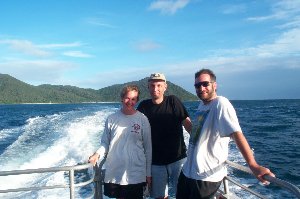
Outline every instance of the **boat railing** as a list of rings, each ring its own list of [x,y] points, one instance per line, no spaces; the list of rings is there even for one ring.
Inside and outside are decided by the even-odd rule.
[[[6,176],[26,174],[58,172],[68,172],[69,181],[65,184],[60,184],[48,186],[37,186],[17,188],[7,189],[3,190],[0,186],[0,193],[7,193],[27,191],[37,191],[41,190],[50,189],[68,188],[69,190],[70,199],[75,199],[75,188],[79,187],[83,187],[94,183],[94,188],[89,198],[103,199],[103,186],[104,172],[103,165],[106,160],[102,160],[98,165],[94,166],[89,163],[79,165],[71,166],[60,167],[44,168],[34,169],[20,170],[4,171],[0,171],[0,181],[2,176]],[[247,187],[241,183],[228,176],[223,179],[223,186],[224,190],[219,190],[218,194],[220,198],[226,199],[233,198],[230,192],[228,183],[230,182],[238,186],[259,198],[265,199],[266,197],[255,191]],[[285,189],[300,199],[300,189],[296,186],[288,182],[269,175],[267,175],[263,178],[274,184]],[[75,183],[75,171],[79,171],[81,170],[88,169],[93,168],[94,172],[88,179],[82,182]],[[252,174],[251,170],[247,167],[238,164],[230,161],[226,161],[227,165],[233,168],[247,173]]]
[[[251,189],[239,182],[228,176],[226,176],[223,180],[223,186],[224,190],[219,190],[219,192],[222,196],[224,199],[229,198],[230,198],[230,192],[228,182],[230,182],[238,186],[244,190],[262,199],[266,199],[267,197],[262,195],[259,193]],[[295,196],[300,199],[300,189],[296,186],[288,182],[272,176],[270,175],[266,175],[262,177],[271,183],[272,183],[280,187],[285,189],[291,193]],[[226,160],[227,165],[233,168],[246,173],[253,175],[252,171],[247,167],[241,165],[228,160]]]
[[[0,181],[2,176],[10,176],[15,175],[30,174],[47,173],[64,172],[69,174],[67,175],[69,179],[68,183],[44,186],[39,186],[23,187],[19,188],[1,189],[1,186],[0,189],[0,194],[5,193],[19,192],[34,191],[44,190],[55,189],[69,189],[69,191],[70,199],[74,199],[75,197],[75,188],[79,187],[83,187],[88,185],[94,182],[95,175],[94,171],[90,178],[84,181],[77,183],[75,183],[75,172],[77,171],[81,171],[89,168],[93,168],[93,165],[89,163],[85,163],[87,164],[83,164],[72,166],[56,167],[46,168],[30,169],[22,170],[0,171]],[[89,198],[94,198],[95,193],[95,189]],[[17,179],[17,177],[15,181],[19,180]]]

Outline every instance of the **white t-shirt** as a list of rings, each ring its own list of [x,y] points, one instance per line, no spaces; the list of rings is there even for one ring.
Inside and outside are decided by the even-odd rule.
[[[122,185],[135,184],[143,182],[146,182],[146,176],[151,176],[151,167],[152,153],[151,134],[150,125],[146,116],[138,111],[132,115],[126,115],[119,111],[107,117],[105,125],[105,129],[102,136],[100,148],[96,151],[102,158],[107,152],[107,157],[105,163],[106,169],[104,182],[109,183],[113,183]]]
[[[196,121],[193,122],[193,130],[190,137],[189,143],[187,160],[183,167],[183,172],[186,177],[198,180],[217,182],[222,180],[227,174],[227,170],[224,163],[228,156],[228,146],[232,132],[241,131],[241,130],[236,113],[232,105],[227,98],[219,96],[206,105],[200,104],[196,113]]]

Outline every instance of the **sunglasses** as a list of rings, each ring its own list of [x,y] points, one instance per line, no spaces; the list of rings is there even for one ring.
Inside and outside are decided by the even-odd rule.
[[[210,83],[214,83],[213,82],[205,81],[201,82],[199,82],[195,84],[194,83],[195,88],[199,89],[201,86],[204,87],[208,87]]]

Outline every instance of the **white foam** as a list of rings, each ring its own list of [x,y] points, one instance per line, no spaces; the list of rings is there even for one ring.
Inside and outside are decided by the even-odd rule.
[[[1,170],[7,170],[26,169],[76,165],[78,163],[87,162],[88,157],[93,153],[100,144],[100,135],[103,130],[104,122],[108,115],[116,110],[110,108],[100,111],[83,115],[82,117],[78,117],[79,114],[73,111],[65,113],[46,116],[42,117],[30,118],[24,127],[24,132],[13,144],[8,147],[4,153],[0,155],[0,160]],[[37,174],[29,175],[0,177],[0,185],[1,189],[25,187],[33,185],[51,185],[63,183],[66,183],[65,177],[63,171],[55,174]],[[44,130],[49,129],[49,140],[52,144],[46,148],[41,143],[36,143],[33,149],[36,153],[30,153],[30,148],[29,146],[27,149],[25,145],[28,140],[36,138],[33,136],[39,136],[39,130]],[[37,198],[60,198],[67,193],[66,198],[69,198],[69,193],[63,190],[59,190],[55,191],[41,191],[37,193]],[[23,198],[24,196],[17,196],[20,194],[7,194],[6,198]],[[21,156],[19,155],[27,153],[27,157]],[[24,151],[23,145],[25,149],[29,151]],[[43,141],[47,143],[47,139]]]

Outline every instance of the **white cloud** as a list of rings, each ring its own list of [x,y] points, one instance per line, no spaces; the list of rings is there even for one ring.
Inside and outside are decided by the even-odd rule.
[[[64,52],[63,55],[73,57],[84,58],[88,58],[92,57],[92,55],[84,53],[80,51],[66,51],[68,52]]]
[[[161,45],[157,43],[150,40],[145,41],[147,40],[139,42],[135,45],[135,48],[139,51],[143,52],[150,51],[160,48],[161,48]]]
[[[30,55],[38,57],[48,57],[54,53],[49,52],[42,49],[52,49],[67,48],[71,48],[83,46],[84,44],[80,42],[65,43],[61,43],[47,44],[37,45],[27,40],[19,40],[7,39],[5,40],[0,40],[0,44],[5,44],[7,45],[12,49],[18,52],[28,55]],[[79,57],[91,57],[91,55],[85,54],[80,51],[71,51],[63,53],[68,56]]]
[[[24,40],[13,40],[7,39],[9,40],[0,40],[0,44],[5,44],[9,45],[10,48],[16,51],[29,55],[40,57],[46,57],[51,55],[51,53],[43,50],[39,47],[31,42],[32,41]]]
[[[267,50],[273,54],[275,56],[297,55],[299,56],[300,54],[300,29],[292,29],[282,34],[273,44],[267,45],[263,45],[262,48],[264,51],[268,51]]]
[[[276,26],[280,29],[284,29],[295,28],[300,28],[300,16],[296,16],[296,17],[289,20],[283,24]]]
[[[293,20],[294,17],[298,17],[300,13],[300,1],[290,0],[281,0],[283,1],[278,1],[272,5],[271,14],[266,16],[262,16],[250,17],[246,20],[253,21],[255,21],[260,22],[258,21],[277,20]]]
[[[140,80],[141,79],[147,76],[155,71],[156,70],[152,67],[131,67],[123,66],[122,68],[118,69],[105,71],[103,70],[96,72],[95,72],[88,77],[83,79],[75,79],[72,84],[73,85],[77,85],[78,87],[91,88],[98,89],[116,84],[117,83],[123,84],[123,83]],[[120,78],[120,74],[122,74],[122,78]]]
[[[100,18],[94,17],[90,17],[92,18],[88,18],[85,20],[86,22],[87,23],[94,26],[100,26],[108,28],[116,28],[116,26],[114,26],[108,23],[104,22],[104,20]]]
[[[189,2],[189,0],[158,0],[154,2],[149,6],[149,10],[159,10],[161,13],[166,14],[173,14],[177,12],[180,9],[184,8]]]
[[[254,56],[258,58],[261,57],[282,57],[299,56],[300,54],[300,29],[291,29],[281,34],[276,40],[271,43],[262,44],[260,45],[249,48],[231,49],[222,49],[214,52],[216,56],[226,56],[230,57],[243,56],[241,57],[250,56]]]
[[[64,43],[58,44],[60,43],[55,44],[51,44],[37,45],[38,47],[43,48],[53,49],[60,48],[64,48],[79,47],[84,45],[84,44],[80,42],[74,42],[70,43]]]
[[[56,82],[60,82],[63,77],[65,72],[75,69],[77,66],[74,64],[69,62],[53,60],[12,60],[5,62],[0,62],[1,73],[10,75],[14,77],[27,83],[32,83],[36,85],[42,83],[47,83],[55,84]]]
[[[223,11],[222,9],[223,14],[230,14],[241,13],[246,11],[246,6],[244,4],[240,4],[238,5],[228,5],[223,8]]]

